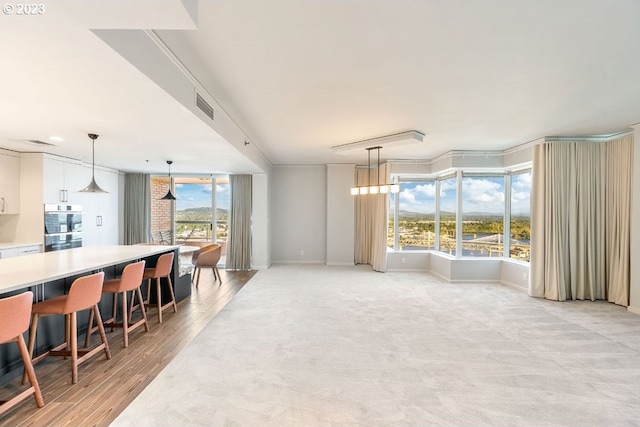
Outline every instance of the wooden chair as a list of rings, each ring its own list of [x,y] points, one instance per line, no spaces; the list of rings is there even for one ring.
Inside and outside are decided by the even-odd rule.
[[[120,278],[105,281],[103,285],[102,293],[113,293],[113,312],[111,318],[103,321],[104,326],[110,326],[112,331],[117,327],[123,329],[123,347],[128,348],[128,334],[139,327],[144,325],[146,333],[149,329],[146,313],[140,288],[142,283],[145,264],[145,260],[134,263],[128,264],[124,269]],[[131,299],[132,304],[135,296],[138,296],[138,306],[141,312],[142,318],[135,323],[131,324],[131,314],[128,312],[127,293],[132,290]],[[85,342],[85,347],[89,346],[91,334],[97,330],[97,326],[93,326],[93,313],[91,313],[88,324]],[[121,312],[122,320],[119,324],[116,320],[117,318],[117,296],[121,294]]]
[[[28,397],[33,394],[38,407],[43,407],[44,403],[40,388],[35,373],[23,336],[24,332],[29,329],[29,324],[31,312],[33,296],[33,292],[27,292],[14,296],[0,299],[0,344],[16,341],[25,367],[25,371],[30,383],[30,387],[15,396],[9,400],[4,402],[0,402],[0,415],[6,412]]]
[[[103,271],[78,278],[72,283],[68,294],[43,301],[32,306],[32,320],[29,337],[29,356],[33,354],[39,317],[54,315],[65,315],[65,342],[49,351],[32,359],[33,364],[49,356],[56,356],[71,357],[72,385],[78,382],[78,366],[96,354],[103,350],[107,359],[111,358],[108,344],[99,310],[98,303],[101,298],[104,275]],[[91,350],[79,351],[77,341],[77,312],[87,309],[91,309],[95,317],[102,343]],[[26,378],[23,374],[23,384]]]
[[[158,309],[158,322],[162,324],[162,311],[172,306],[174,313],[178,311],[170,275],[172,270],[174,255],[173,251],[159,256],[155,268],[145,268],[144,271],[143,278],[147,280],[148,285],[147,290],[147,299],[144,303],[148,306],[150,306],[149,297],[150,299],[151,285],[151,280],[156,279],[156,297],[157,301],[156,305]],[[162,305],[161,282],[161,278],[166,278],[168,282],[171,299],[167,304]],[[129,313],[129,316],[135,307],[131,306]]]
[[[217,279],[222,285],[221,277],[217,265],[220,260],[221,254],[221,244],[212,244],[201,249],[201,250],[194,253],[194,257],[196,257],[194,265],[194,275],[196,279],[196,288],[198,287],[201,269],[204,268],[212,268],[214,277],[214,284]]]

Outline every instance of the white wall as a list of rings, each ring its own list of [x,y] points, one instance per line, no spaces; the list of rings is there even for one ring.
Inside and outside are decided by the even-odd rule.
[[[354,209],[354,199],[350,193],[350,189],[354,182],[355,164],[327,164],[327,171],[327,233],[326,264],[331,265],[354,265],[354,244],[355,232]]]
[[[269,228],[270,224],[269,213],[269,184],[268,175],[264,174],[254,174],[252,177],[252,233],[251,237],[252,241],[252,269],[263,269],[267,268],[271,265],[269,246]]]
[[[327,174],[325,166],[284,166],[272,168],[271,205],[271,257],[273,263],[326,263],[327,221]]]

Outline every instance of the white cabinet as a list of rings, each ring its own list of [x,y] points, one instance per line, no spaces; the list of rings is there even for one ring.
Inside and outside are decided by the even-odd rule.
[[[61,203],[74,204],[80,203],[80,193],[77,192],[85,187],[90,181],[91,177],[91,169],[84,167],[77,161],[69,159],[59,158],[45,157],[43,163],[43,175],[44,179],[43,192],[44,203],[55,204]]]
[[[14,155],[0,151],[0,214],[18,214],[20,211],[20,186],[19,182],[20,174],[20,159],[18,155]]]
[[[30,245],[26,246],[21,246],[17,248],[18,250],[18,256],[30,255],[31,254],[39,253],[43,250],[41,250],[42,246],[40,245]]]
[[[0,259],[2,259],[19,256],[19,250],[16,246],[16,248],[11,248],[1,249],[0,252]]]
[[[0,246],[0,259],[2,259],[20,256],[38,253],[42,252],[42,245],[38,244],[4,244]]]
[[[119,244],[119,236],[118,217],[119,213],[118,204],[118,187],[119,181],[117,173],[100,169],[95,169],[95,179],[99,186],[110,193],[79,193],[80,199],[77,203],[83,206],[83,246],[108,245],[115,245]]]

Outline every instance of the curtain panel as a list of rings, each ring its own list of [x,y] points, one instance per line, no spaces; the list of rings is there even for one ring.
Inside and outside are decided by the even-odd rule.
[[[628,305],[629,277],[631,170],[633,140],[631,136],[604,143],[582,142],[552,142],[534,146],[531,222],[531,278],[529,288],[529,295],[560,301],[571,299],[607,300],[622,305]]]
[[[354,260],[356,264],[370,264],[374,270],[382,272],[386,271],[387,251],[387,214],[389,199],[388,194],[368,194],[355,196],[355,247]],[[356,182],[358,186],[389,182],[388,165],[384,164],[378,169],[356,168]]]
[[[145,243],[149,241],[150,229],[150,214],[151,208],[150,191],[150,174],[133,174],[129,173],[125,175],[124,212],[124,244],[131,245],[129,244]]]
[[[251,226],[252,204],[252,175],[229,175],[230,189],[229,230],[227,244],[226,269],[233,270],[247,270],[251,269]]]

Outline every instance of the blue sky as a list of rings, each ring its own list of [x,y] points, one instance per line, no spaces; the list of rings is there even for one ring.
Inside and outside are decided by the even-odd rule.
[[[203,207],[211,207],[212,203],[212,188],[211,184],[176,184],[176,210],[182,210],[190,208]],[[216,184],[217,204],[217,208],[228,209],[229,203],[229,184]]]
[[[503,177],[464,177],[462,186],[464,212],[480,212],[494,214],[503,214],[505,198],[504,181]],[[399,196],[401,210],[424,213],[435,213],[435,182],[402,182]],[[531,173],[526,173],[512,176],[512,212],[516,214],[528,214],[530,210],[529,206],[531,182]],[[441,210],[449,212],[455,212],[456,189],[456,180],[453,178],[441,181],[440,196]]]

